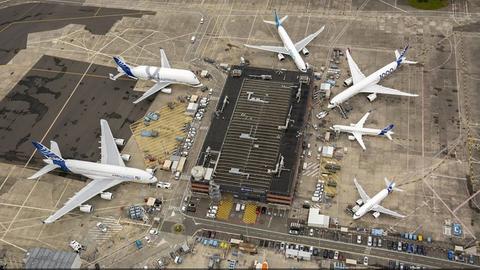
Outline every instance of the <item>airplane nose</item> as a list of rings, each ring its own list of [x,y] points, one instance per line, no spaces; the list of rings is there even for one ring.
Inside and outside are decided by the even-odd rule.
[[[327,107],[327,108],[332,109],[336,107],[336,105],[331,103],[329,103]]]

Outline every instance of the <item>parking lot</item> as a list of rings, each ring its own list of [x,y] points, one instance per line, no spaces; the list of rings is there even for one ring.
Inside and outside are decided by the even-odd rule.
[[[153,237],[140,253],[132,243],[148,234],[149,229],[182,223],[187,217],[181,212],[185,197],[191,197],[187,179],[207,133],[213,110],[226,76],[218,63],[237,64],[243,55],[255,67],[296,70],[290,58],[280,62],[275,54],[245,48],[242,44],[279,45],[280,41],[273,26],[264,24],[262,20],[271,20],[274,7],[282,15],[290,15],[284,25],[294,42],[326,25],[325,31],[309,46],[310,55],[303,58],[316,69],[329,65],[332,48],[349,49],[360,68],[366,75],[394,60],[394,50],[411,44],[407,57],[422,64],[414,66],[404,66],[380,84],[420,95],[415,98],[379,96],[370,104],[362,93],[351,99],[347,120],[334,110],[321,120],[314,116],[325,109],[325,100],[314,100],[309,126],[304,133],[310,146],[300,164],[308,163],[297,182],[293,208],[256,204],[247,208],[248,201],[231,200],[225,219],[244,228],[256,228],[287,233],[291,223],[306,218],[305,201],[338,220],[338,224],[349,228],[349,234],[314,229],[312,241],[319,244],[322,238],[354,243],[358,234],[363,236],[355,259],[360,263],[365,255],[392,248],[401,241],[402,251],[396,255],[403,260],[412,256],[422,244],[428,254],[438,254],[447,260],[445,248],[474,239],[478,232],[475,213],[464,202],[469,196],[466,177],[468,154],[465,147],[467,138],[476,132],[475,88],[478,68],[474,61],[478,45],[476,31],[453,34],[454,26],[473,22],[475,17],[446,13],[441,16],[431,13],[408,13],[412,10],[398,2],[400,10],[378,1],[299,1],[258,3],[249,1],[231,3],[211,0],[200,3],[177,3],[150,2],[137,6],[146,10],[162,10],[161,14],[142,13],[142,17],[124,17],[104,24],[107,30],[91,32],[77,21],[53,30],[36,28],[45,32],[28,34],[25,50],[10,49],[8,65],[0,65],[1,92],[2,130],[0,141],[5,147],[0,166],[2,215],[0,240],[8,249],[7,256],[13,266],[20,266],[25,250],[38,245],[67,250],[72,237],[88,247],[82,258],[90,268],[97,262],[103,267],[119,267],[127,264],[142,267],[184,240],[187,236],[173,233],[173,226],[165,229],[165,235]],[[129,184],[117,186],[114,201],[91,199],[97,210],[92,216],[74,211],[60,222],[47,226],[38,222],[86,184],[56,175],[50,175],[37,181],[25,180],[34,171],[23,167],[33,152],[29,139],[57,140],[64,156],[92,160],[98,160],[99,117],[108,119],[114,135],[127,139],[130,135],[129,125],[138,120],[148,111],[156,111],[181,96],[194,94],[198,90],[183,86],[173,86],[172,95],[159,94],[154,101],[132,106],[132,102],[147,85],[128,80],[108,81],[108,73],[115,71],[111,56],[120,54],[131,64],[159,65],[159,48],[164,48],[173,67],[195,69],[208,69],[213,78],[204,81],[213,91],[210,107],[202,120],[193,123],[197,131],[182,177],[176,181],[171,171],[157,171],[157,177],[171,186],[167,188]],[[407,215],[402,221],[382,215],[376,220],[370,214],[355,222],[345,210],[359,198],[352,182],[355,176],[371,197],[384,187],[383,177],[393,179],[405,192],[391,194],[381,205]],[[372,137],[365,138],[366,151],[342,134],[325,143],[322,139],[331,125],[356,123],[368,109],[373,111],[365,126],[382,127],[390,123],[395,124],[393,141]],[[343,152],[342,159],[331,159],[342,167],[336,174],[336,194],[333,198],[311,201],[326,160],[317,160],[318,146],[334,146]],[[142,204],[150,196],[163,197],[164,201],[159,222],[144,223],[127,219],[126,208],[133,204]],[[298,264],[293,260],[281,260],[280,243],[263,242],[278,257],[272,257],[272,269],[278,263],[316,268],[319,264]],[[202,224],[212,203],[206,197],[194,197],[189,201],[198,207],[193,216]],[[385,229],[389,234],[380,247],[368,247],[368,234],[372,227]],[[131,139],[123,150],[133,154],[129,166],[145,167],[144,155]],[[460,223],[464,230],[460,239],[443,235],[446,219]],[[400,239],[400,233],[416,232],[433,238],[435,249],[424,241]],[[339,65],[342,72],[332,92],[332,96],[345,89],[341,83],[348,77],[346,61],[341,59]],[[112,229],[106,234],[101,233],[96,226],[99,219]],[[107,5],[125,8],[125,1],[113,1]],[[96,7],[93,11],[106,16],[110,14],[107,9]],[[202,60],[206,57],[215,59],[215,65]],[[310,228],[305,228],[301,234],[310,235]],[[369,258],[369,264],[376,264],[374,256]],[[322,248],[318,257],[324,257]],[[191,43],[194,34],[197,41]]]

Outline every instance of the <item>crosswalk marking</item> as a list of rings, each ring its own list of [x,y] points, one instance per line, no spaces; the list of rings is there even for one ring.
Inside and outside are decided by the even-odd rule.
[[[302,173],[303,176],[313,176],[319,173],[320,169],[320,164],[316,162],[313,162],[307,166],[307,170],[306,168]]]
[[[89,230],[89,235],[98,243],[104,242],[105,241],[111,238],[113,234],[123,229],[123,226],[118,223],[117,219],[111,218],[103,218],[99,221],[101,222],[107,226],[107,232],[104,233],[100,231],[100,229],[96,227],[96,225]]]

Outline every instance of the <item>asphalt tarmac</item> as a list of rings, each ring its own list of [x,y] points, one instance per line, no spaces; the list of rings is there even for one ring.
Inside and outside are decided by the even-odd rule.
[[[69,24],[81,24],[93,34],[100,35],[106,34],[115,23],[125,16],[134,17],[141,17],[142,15],[153,14],[156,12],[108,8],[92,7],[87,6],[45,3],[27,3],[0,9],[0,65],[6,64],[22,49],[26,48],[27,37],[29,33],[47,31],[61,28]]]
[[[0,160],[5,162],[24,165],[30,158],[34,149],[30,141],[35,140],[41,141],[49,146],[49,140],[54,140],[58,143],[64,158],[70,158],[94,161],[100,160],[99,140],[100,132],[99,120],[103,118],[107,120],[115,137],[128,139],[131,135],[129,125],[143,116],[149,105],[148,101],[135,105],[132,102],[141,95],[133,90],[136,81],[128,79],[112,81],[108,78],[108,74],[116,72],[115,68],[92,64],[49,56],[43,56],[35,65],[9,93],[0,103]],[[36,153],[33,160],[29,165],[39,165],[42,157]]]

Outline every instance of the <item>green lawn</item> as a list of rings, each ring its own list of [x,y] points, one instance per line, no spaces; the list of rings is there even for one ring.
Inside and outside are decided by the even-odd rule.
[[[414,7],[420,9],[429,10],[433,10],[437,9],[442,8],[448,5],[448,0],[408,0],[409,4]]]

